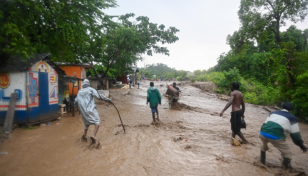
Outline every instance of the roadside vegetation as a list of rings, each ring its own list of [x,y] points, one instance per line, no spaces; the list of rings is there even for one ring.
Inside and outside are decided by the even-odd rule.
[[[140,68],[140,75],[143,75],[148,78],[155,79],[165,79],[176,78],[177,80],[181,80],[187,77],[189,77],[188,75],[188,71],[182,70],[177,70],[173,68],[168,67],[166,64],[160,63],[156,63],[158,64],[147,65],[147,67],[145,68]],[[155,75],[155,77],[152,76]]]
[[[207,70],[197,70],[193,72],[197,77],[194,81],[211,81],[217,84],[218,88],[214,91],[218,93],[229,93],[231,82],[236,81],[240,83],[240,90],[244,94],[246,102],[263,105],[278,105],[283,101],[290,101],[294,104],[295,108],[293,112],[304,120],[308,120],[308,49],[307,40],[308,42],[308,29],[303,30],[299,29],[294,25],[288,27],[287,31],[280,31],[280,27],[286,24],[286,20],[296,22],[305,19],[307,13],[308,1],[273,1],[271,5],[271,1],[258,2],[258,1],[249,0],[247,1],[242,1],[238,14],[242,24],[240,29],[232,34],[227,36],[227,42],[230,46],[231,50],[226,53],[222,53],[218,58],[218,64]],[[297,3],[296,7],[293,3]]]

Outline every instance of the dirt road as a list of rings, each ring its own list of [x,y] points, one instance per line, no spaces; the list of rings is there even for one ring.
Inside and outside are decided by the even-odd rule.
[[[258,164],[260,152],[259,148],[260,142],[258,135],[261,126],[269,113],[261,107],[249,104],[246,105],[246,116],[247,130],[243,130],[245,137],[255,145],[244,145],[240,147],[230,146],[230,139],[231,134],[230,125],[230,108],[223,117],[219,117],[219,113],[227,102],[219,99],[215,94],[207,93],[188,85],[178,85],[182,92],[180,101],[183,105],[183,110],[170,110],[168,105],[167,98],[163,97],[161,106],[159,106],[160,118],[163,124],[156,126],[150,125],[152,120],[149,108],[146,104],[146,91],[150,82],[141,82],[141,89],[123,90],[111,90],[110,93],[113,100],[120,112],[128,134],[123,133],[117,113],[113,107],[97,101],[97,106],[102,122],[97,137],[103,145],[98,149],[89,148],[89,143],[80,142],[80,138],[83,132],[83,123],[80,116],[73,117],[69,115],[63,116],[61,120],[52,122],[51,126],[37,127],[31,130],[20,129],[13,132],[11,138],[0,145],[0,151],[7,151],[8,155],[0,156],[0,176],[23,175],[43,175],[47,176],[52,175],[80,176],[89,175],[93,176],[100,175],[232,175],[236,176],[257,175],[281,175],[281,157],[279,151],[270,145],[270,150],[267,154],[267,168]],[[290,175],[296,175],[308,173],[308,154],[303,154],[299,147],[295,146],[290,138],[286,138],[295,155],[291,164],[295,168]],[[300,124],[301,133],[306,146],[308,145],[308,125]],[[165,86],[155,85],[163,95],[166,90]],[[94,129],[92,125],[90,135]]]

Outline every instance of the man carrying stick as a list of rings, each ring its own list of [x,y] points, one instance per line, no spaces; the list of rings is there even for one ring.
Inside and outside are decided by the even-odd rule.
[[[85,79],[82,83],[82,89],[80,89],[75,99],[75,103],[78,103],[79,110],[80,110],[85,127],[84,128],[84,135],[82,136],[82,140],[85,141],[87,140],[87,132],[90,125],[95,125],[95,128],[91,137],[92,143],[96,143],[97,142],[96,135],[98,130],[100,126],[100,119],[94,100],[93,96],[94,97],[98,99],[108,101],[108,102],[113,104],[111,100],[102,95],[99,95],[97,91],[94,89],[90,87],[90,83],[88,79]]]
[[[241,117],[245,118],[244,114],[245,110],[245,104],[242,93],[239,90],[239,83],[235,82],[234,81],[231,85],[231,91],[232,89],[230,100],[220,114],[220,116],[223,116],[223,114],[232,104],[232,109],[230,123],[231,121],[232,138],[235,138],[235,135],[237,135],[241,138],[244,143],[248,143],[248,142],[241,132]],[[242,110],[241,108],[240,106],[242,106]],[[231,140],[232,142],[233,144],[233,140]]]

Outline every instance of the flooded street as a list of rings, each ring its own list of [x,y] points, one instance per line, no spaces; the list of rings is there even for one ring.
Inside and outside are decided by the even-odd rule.
[[[111,97],[119,111],[126,129],[126,135],[123,132],[118,115],[113,106],[96,101],[101,120],[101,126],[96,137],[101,143],[101,147],[97,149],[89,147],[90,143],[80,142],[84,127],[81,117],[77,111],[75,118],[69,114],[62,117],[61,121],[53,121],[50,126],[37,126],[33,130],[20,129],[13,132],[10,139],[0,145],[0,151],[5,151],[9,154],[0,156],[0,176],[23,175],[64,175],[68,176],[85,175],[182,175],[232,175],[236,176],[257,175],[283,175],[281,168],[282,158],[279,151],[270,144],[270,149],[267,153],[267,166],[265,167],[259,164],[260,148],[259,131],[269,112],[262,107],[246,103],[245,119],[247,124],[247,129],[242,130],[244,136],[253,144],[247,144],[237,147],[230,144],[231,135],[230,116],[230,107],[225,113],[223,117],[219,117],[219,114],[227,102],[219,99],[215,94],[204,92],[192,86],[188,83],[179,85],[182,92],[180,102],[184,107],[180,110],[169,110],[168,99],[162,95],[162,105],[158,107],[162,124],[155,126],[151,124],[152,120],[150,108],[146,104],[146,91],[149,86],[149,82],[142,81],[140,89],[118,89],[110,90]],[[308,171],[308,154],[303,154],[301,149],[293,144],[291,137],[286,137],[294,155],[291,164],[293,168],[291,175],[306,175]],[[308,139],[308,125],[300,123],[301,134],[306,146]],[[166,90],[165,82],[155,82],[155,86],[164,94]],[[91,126],[88,135],[92,134],[94,126]]]

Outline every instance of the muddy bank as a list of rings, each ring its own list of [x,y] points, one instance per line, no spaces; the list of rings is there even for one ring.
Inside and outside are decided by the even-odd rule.
[[[11,138],[0,145],[0,152],[5,151],[9,154],[0,156],[0,175],[104,175],[234,175],[238,176],[245,175],[269,175],[286,174],[281,171],[281,157],[279,151],[270,145],[270,150],[267,154],[267,167],[258,164],[260,150],[259,145],[258,133],[269,112],[263,108],[255,105],[247,104],[247,111],[246,116],[247,130],[242,131],[247,139],[255,145],[244,145],[240,147],[230,146],[230,139],[231,134],[230,125],[230,109],[220,118],[219,113],[226,103],[214,94],[203,92],[199,89],[188,85],[178,85],[182,92],[180,96],[181,110],[169,109],[167,97],[162,97],[162,104],[159,109],[161,124],[151,125],[152,120],[150,108],[146,104],[146,92],[149,82],[141,82],[140,89],[123,90],[123,89],[110,90],[110,95],[120,112],[127,134],[123,133],[117,113],[112,106],[102,102],[97,102],[97,106],[101,119],[101,126],[97,136],[102,145],[97,149],[91,148],[89,144],[80,140],[83,130],[83,123],[80,116],[72,117],[68,114],[59,121],[52,122],[50,126],[38,127],[31,130],[16,130],[11,134]],[[295,169],[290,175],[298,175],[308,172],[308,155],[303,153],[299,148],[292,143],[291,138],[286,138],[294,154],[292,165]],[[308,139],[308,126],[300,123],[301,133],[306,146]],[[159,86],[162,82],[155,82],[162,95],[166,90],[165,86]],[[89,132],[90,135],[94,129],[91,125]]]

